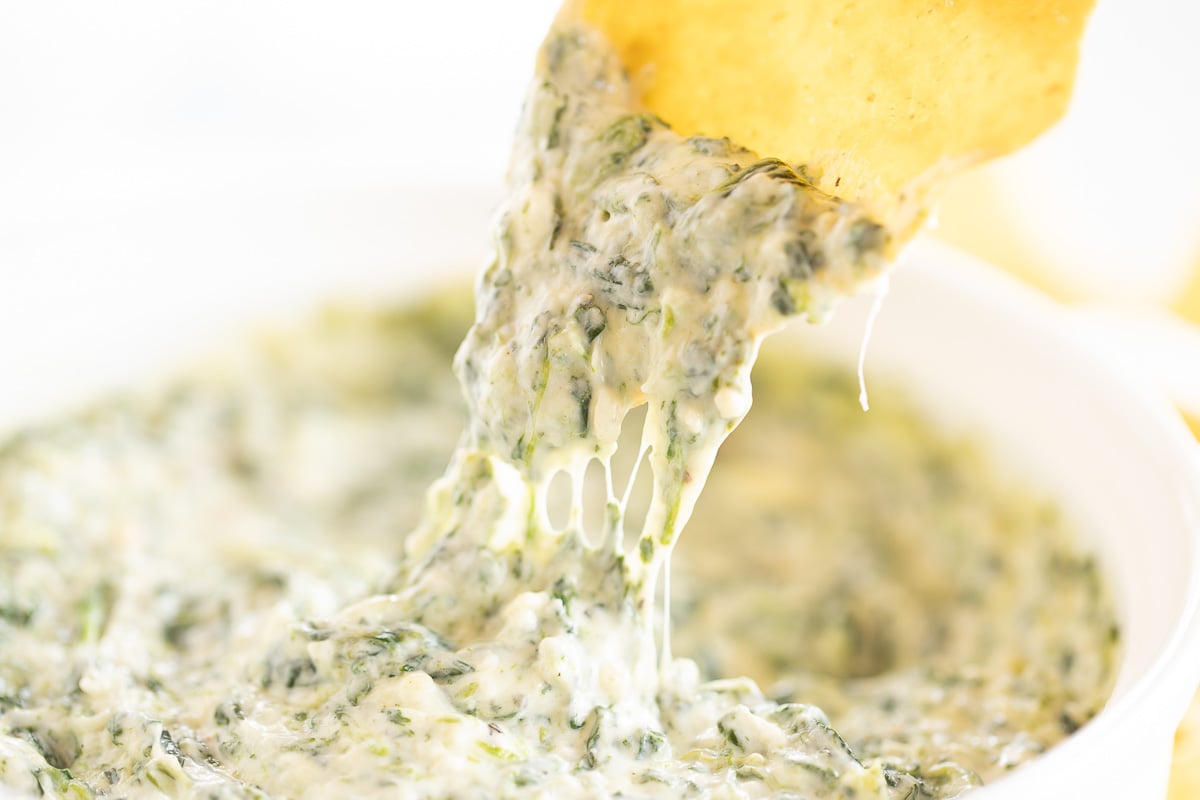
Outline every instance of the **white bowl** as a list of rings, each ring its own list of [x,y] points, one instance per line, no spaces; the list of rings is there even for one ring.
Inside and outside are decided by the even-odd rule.
[[[1086,327],[1072,313],[966,254],[926,238],[913,247],[891,281],[891,288],[870,340],[866,368],[867,386],[873,373],[898,377],[928,409],[953,428],[971,428],[1034,486],[1058,500],[1084,540],[1098,554],[1114,586],[1122,632],[1122,660],[1112,698],[1098,717],[1045,755],[971,796],[980,800],[1047,798],[1164,798],[1175,730],[1200,679],[1200,449],[1165,397],[1104,360],[1083,333]],[[872,298],[862,296],[842,307],[828,326],[792,333],[851,364],[857,354]]]
[[[1092,722],[1035,762],[971,796],[981,799],[1164,797],[1173,734],[1200,676],[1197,606],[1200,595],[1200,451],[1165,399],[1104,361],[1083,340],[1069,312],[960,252],[926,239],[916,244],[894,278],[870,345],[866,376],[896,375],[949,426],[975,428],[1010,462],[1060,502],[1112,574],[1123,631],[1123,659],[1112,701]],[[23,270],[16,286],[22,301],[0,314],[0,362],[33,365],[0,396],[0,424],[9,424],[120,383],[136,372],[163,368],[251,319],[295,313],[329,295],[413,294],[432,282],[465,277],[477,263],[487,240],[487,203],[480,192],[313,188],[257,196],[253,187],[232,187],[226,201],[205,204],[205,217],[183,223],[195,207],[161,198],[107,222],[107,249],[91,247],[83,231],[64,257],[62,241],[26,241],[0,256]],[[848,302],[824,328],[796,325],[790,333],[853,364],[871,297]],[[82,271],[106,270],[116,289],[72,295],[69,286]],[[193,232],[181,250],[180,231]]]

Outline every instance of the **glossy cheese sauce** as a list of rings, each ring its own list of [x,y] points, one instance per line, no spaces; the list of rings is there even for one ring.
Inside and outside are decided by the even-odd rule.
[[[494,257],[476,285],[476,314],[453,360],[457,385],[445,366],[469,321],[448,301],[377,314],[335,314],[147,396],[132,396],[10,440],[0,458],[0,780],[17,793],[70,797],[703,797],[910,798],[954,796],[1027,761],[1084,723],[1100,708],[1111,684],[1118,638],[1109,599],[1092,560],[1079,552],[1053,509],[998,480],[966,446],[941,439],[908,408],[877,393],[870,417],[858,410],[853,376],[773,355],[756,376],[762,406],[732,438],[702,498],[718,449],[750,409],[750,374],[764,337],[795,315],[815,320],[887,263],[894,237],[865,210],[816,190],[803,167],[761,158],[725,140],[678,137],[653,116],[631,113],[626,79],[604,46],[583,29],[560,29],[549,39],[516,136],[509,197],[496,218]]]

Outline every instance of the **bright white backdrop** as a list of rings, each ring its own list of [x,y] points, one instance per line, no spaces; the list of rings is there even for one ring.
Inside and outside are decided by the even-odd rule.
[[[447,266],[472,265],[485,246],[487,214],[502,181],[512,126],[532,67],[533,54],[558,4],[359,2],[141,2],[0,3],[0,416],[29,413],[95,387],[113,384],[204,346],[212,335],[269,312],[302,307],[330,294],[368,294],[395,284],[409,254],[399,220],[415,205],[461,206],[462,219],[445,218]]]

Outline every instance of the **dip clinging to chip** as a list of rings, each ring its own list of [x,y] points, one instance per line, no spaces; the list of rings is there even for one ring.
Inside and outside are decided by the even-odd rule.
[[[578,15],[603,32],[628,68],[639,101],[684,135],[727,136],[750,149],[816,168],[821,189],[848,199],[869,201],[885,217],[896,193],[919,188],[935,172],[1011,152],[1034,139],[1061,118],[1070,99],[1081,34],[1092,0],[1056,0],[1036,3],[1005,0],[805,0],[755,0],[658,0],[652,3],[623,3],[612,0],[573,0],[563,14]]]

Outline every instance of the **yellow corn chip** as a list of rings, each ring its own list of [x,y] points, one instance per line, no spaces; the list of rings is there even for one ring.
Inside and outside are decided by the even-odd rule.
[[[1190,279],[1173,304],[1175,310],[1187,319],[1200,324],[1200,258],[1197,259],[1192,271]]]
[[[726,136],[757,151],[820,168],[822,188],[852,199],[876,200],[899,192],[936,167],[950,167],[1011,151],[1034,138],[1061,117],[1069,100],[1081,31],[1092,0],[656,0],[638,3],[621,0],[570,0],[564,14],[579,15],[606,34],[622,57],[643,104],[685,135]]]
[[[1169,788],[1169,800],[1192,800],[1200,796],[1200,695],[1197,695],[1187,713],[1175,737],[1174,755]],[[1196,432],[1200,436],[1200,426]]]

